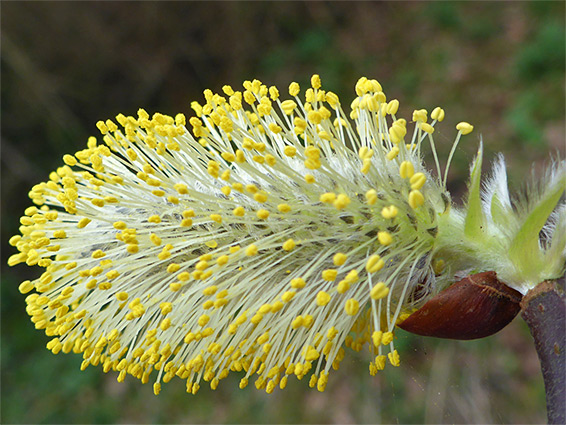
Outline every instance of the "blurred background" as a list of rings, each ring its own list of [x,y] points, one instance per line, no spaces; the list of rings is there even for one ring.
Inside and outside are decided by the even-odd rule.
[[[354,95],[353,86],[361,75],[380,80],[388,97],[401,100],[400,114],[410,120],[413,109],[443,106],[447,117],[434,135],[441,155],[450,149],[457,121],[470,121],[476,129],[458,148],[448,185],[457,200],[464,193],[469,164],[482,135],[488,164],[497,151],[505,153],[510,170],[511,187],[520,187],[531,168],[538,169],[555,153],[565,156],[565,2],[521,2],[3,2],[1,13],[2,200],[1,351],[1,423],[540,423],[546,420],[543,382],[529,332],[520,317],[497,335],[479,341],[459,342],[416,337],[399,331],[397,344],[403,367],[390,367],[375,377],[369,376],[367,354],[348,352],[340,370],[332,375],[324,394],[308,388],[308,383],[291,379],[286,390],[267,395],[251,386],[240,391],[236,374],[213,392],[204,385],[197,396],[187,395],[182,380],[167,383],[157,398],[150,387],[128,377],[123,384],[116,383],[116,373],[104,374],[99,366],[80,373],[81,355],[53,355],[44,347],[49,338],[34,329],[25,312],[24,297],[16,290],[21,281],[38,277],[39,271],[21,265],[9,270],[5,262],[14,251],[6,242],[18,229],[20,216],[31,203],[25,195],[32,185],[47,178],[49,171],[62,164],[61,156],[84,148],[88,135],[97,135],[96,122],[119,114],[135,114],[139,107],[172,115],[181,111],[191,116],[190,101],[201,100],[205,87],[218,92],[225,83],[240,87],[242,80],[257,78],[286,94],[289,82],[295,80],[305,87],[313,73],[320,73],[324,88],[338,93],[347,106]]]

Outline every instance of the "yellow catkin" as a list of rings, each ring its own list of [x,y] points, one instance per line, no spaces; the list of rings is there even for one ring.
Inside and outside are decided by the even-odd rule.
[[[367,343],[375,354],[368,368],[373,376],[388,363],[399,366],[393,331],[414,309],[415,283],[408,277],[416,270],[431,270],[439,276],[450,271],[449,254],[433,259],[439,222],[450,219],[446,189],[424,169],[421,159],[425,148],[434,147],[435,128],[445,115],[439,106],[430,113],[419,108],[407,119],[399,117],[399,100],[388,100],[379,81],[361,77],[355,85],[356,96],[347,109],[334,92],[323,90],[321,76],[315,73],[303,94],[298,83],[290,83],[287,94],[256,79],[245,81],[242,88],[223,86],[219,93],[204,89],[202,102],[190,103],[194,116],[155,114],[140,109],[132,116],[120,115],[96,123],[100,138],[90,137],[83,150],[63,156],[61,166],[28,192],[34,206],[27,207],[19,223],[19,234],[8,239],[16,252],[7,259],[10,266],[22,263],[44,269],[37,278],[19,283],[33,327],[44,330],[49,339],[46,347],[54,353],[83,353],[82,370],[97,365],[105,372],[116,371],[119,383],[131,376],[151,385],[157,396],[165,383],[177,378],[185,380],[187,392],[196,394],[205,381],[214,391],[230,372],[241,372],[240,388],[253,384],[269,393],[286,387],[290,377],[306,381],[310,387],[325,391],[331,369],[338,369],[348,350],[361,351]],[[458,123],[456,140],[474,129],[469,123]]]

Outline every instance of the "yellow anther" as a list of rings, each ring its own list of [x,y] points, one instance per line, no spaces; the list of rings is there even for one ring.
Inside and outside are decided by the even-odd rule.
[[[389,205],[391,206],[384,207],[381,212],[382,217],[388,219],[393,218],[397,216],[398,210],[394,205]]]
[[[186,118],[184,114],[180,113],[177,113],[175,117],[175,125],[180,126],[185,126],[186,124]]]
[[[275,134],[277,134],[281,133],[282,129],[280,126],[274,123],[270,123],[268,127],[271,132]]]
[[[399,150],[398,146],[394,146],[386,155],[386,157],[388,160],[392,160],[396,158],[399,153],[400,150]]]
[[[316,100],[315,94],[313,89],[312,88],[308,88],[305,93],[305,99],[307,103],[307,105],[305,109],[308,111],[312,106],[311,104],[315,102]]]
[[[225,181],[229,181],[230,179],[230,170],[228,169],[221,173],[220,178]]]
[[[196,263],[198,264],[195,265],[195,269],[200,271],[204,271],[205,270],[209,267],[209,263],[205,260],[202,260]]]
[[[221,157],[225,160],[229,162],[234,162],[236,158],[235,155],[229,152],[223,152],[222,154],[221,152]]]
[[[317,294],[316,298],[316,302],[318,306],[324,306],[328,304],[330,302],[331,298],[331,297],[327,292],[323,291],[319,291]]]
[[[387,105],[386,112],[390,115],[394,115],[397,113],[399,106],[399,101],[396,99],[392,99],[394,100],[389,101]]]
[[[220,120],[219,126],[221,130],[222,130],[226,133],[231,133],[233,130],[233,121],[227,117],[222,117]]]
[[[377,92],[382,92],[383,90],[381,85],[377,80],[373,79],[369,80],[365,83],[365,84],[368,91]]]
[[[258,313],[251,317],[250,321],[252,324],[257,325],[263,319],[264,315]]]
[[[307,126],[307,122],[303,119],[298,117],[295,117],[293,121],[295,127],[294,128],[296,134],[301,134],[305,132]]]
[[[91,221],[91,219],[85,217],[81,219],[80,219],[78,223],[77,224],[77,228],[81,229],[87,226]]]
[[[427,112],[425,109],[421,109],[419,110],[415,110],[413,111],[412,120],[415,122],[421,122],[426,123],[427,119]]]
[[[271,100],[276,100],[278,97],[279,99],[279,91],[276,86],[272,86],[270,87],[269,88],[269,93]]]
[[[315,89],[319,89],[321,86],[321,80],[319,75],[318,74],[314,74],[311,78],[311,86]]]
[[[221,192],[226,196],[230,195],[231,191],[231,187],[229,186],[224,186],[221,188]]]
[[[344,309],[347,315],[353,316],[356,315],[359,311],[359,303],[356,299],[352,298],[351,298],[346,301]]]
[[[306,168],[310,170],[318,170],[321,166],[320,160],[317,159],[307,158],[304,163],[305,167]]]
[[[50,211],[44,214],[46,219],[53,221],[57,219],[58,217],[58,212],[56,211]]]
[[[102,134],[106,134],[108,132],[108,128],[104,122],[102,121],[98,121],[96,124],[97,127]]]
[[[225,265],[228,262],[229,258],[227,255],[223,255],[219,257],[218,257],[216,261],[219,266]]]
[[[461,122],[456,125],[456,129],[460,131],[463,134],[461,135],[466,135],[472,132],[474,128],[472,125],[466,122]]]
[[[432,111],[431,116],[431,118],[440,122],[443,121],[444,117],[445,117],[445,113],[443,109],[439,107],[437,107]]]
[[[384,355],[377,355],[375,359],[375,363],[377,370],[382,370],[385,368],[386,360],[386,356]]]
[[[300,278],[295,278],[291,280],[290,284],[292,288],[297,289],[301,289],[305,287],[306,285],[306,281],[302,278],[298,277]]]
[[[336,194],[331,192],[330,192],[320,195],[319,200],[324,203],[333,203],[336,199]]]
[[[377,202],[378,198],[378,196],[376,190],[372,189],[371,189],[366,192],[366,200],[368,204],[369,205],[373,205]]]
[[[287,291],[283,293],[281,297],[282,301],[286,303],[291,301],[294,297],[297,294],[293,291]]]
[[[386,231],[379,231],[378,234],[378,240],[380,244],[386,246],[391,244],[393,240],[393,239],[390,233]]]
[[[315,347],[309,346],[305,354],[305,360],[308,362],[314,361],[320,357],[320,353],[314,348]]]
[[[391,364],[396,367],[400,366],[400,358],[398,353],[397,350],[393,350],[395,351],[389,353],[388,356],[388,358]]]
[[[31,283],[28,279],[20,284],[18,288],[20,293],[25,294],[29,292],[34,289],[34,285],[35,284]]]
[[[339,210],[341,210],[347,207],[350,203],[351,202],[348,196],[344,194],[339,194],[333,202],[334,207]]]
[[[209,216],[211,220],[217,223],[222,223],[222,216],[219,214],[212,214]]]
[[[356,95],[361,96],[366,93],[367,93],[368,89],[367,85],[368,81],[367,77],[361,77],[357,82],[355,86]]]
[[[371,289],[370,294],[371,298],[375,300],[381,299],[387,296],[389,292],[389,288],[386,286],[384,282],[379,282]]]
[[[172,303],[168,302],[162,302],[160,305],[161,314],[165,316],[171,312],[173,308],[172,305]]]
[[[63,160],[65,164],[71,166],[75,166],[77,163],[77,159],[73,156],[68,154],[63,156]]]
[[[182,284],[178,282],[174,282],[169,285],[169,289],[174,292],[181,290]]]
[[[303,326],[304,322],[304,318],[303,317],[299,315],[292,321],[291,326],[293,329],[297,329],[302,326]]]
[[[182,282],[187,281],[190,279],[190,273],[185,271],[186,272],[181,272],[178,276],[177,274],[177,279]]]
[[[127,228],[127,224],[125,222],[121,221],[118,221],[113,223],[113,227],[118,230],[123,230]]]
[[[423,205],[425,200],[423,195],[422,194],[419,190],[412,190],[409,194],[408,201],[411,208],[415,209]]]
[[[180,194],[188,194],[188,188],[185,184],[181,183],[177,183],[172,187]]]
[[[381,343],[384,345],[388,345],[393,341],[393,337],[394,337],[392,332],[384,332],[382,336],[382,338]]]
[[[252,244],[248,246],[245,251],[246,256],[252,256],[257,255],[258,251],[258,247],[254,244]]]
[[[245,90],[243,94],[243,95],[245,102],[249,104],[249,105],[253,105],[257,99],[253,92],[252,92],[249,90]]]
[[[243,217],[245,214],[245,209],[241,206],[234,208],[233,213],[234,216]]]
[[[230,85],[225,85],[222,87],[222,91],[227,95],[230,96],[234,95],[234,91]]]
[[[306,174],[304,178],[306,183],[311,184],[315,183],[316,180],[314,176],[310,174]]]
[[[364,146],[359,149],[358,154],[359,158],[362,159],[370,158],[372,157],[374,152],[373,149],[370,149],[366,146]]]
[[[414,174],[414,167],[411,161],[403,161],[400,165],[399,171],[401,178],[405,179],[406,178],[411,178]]]
[[[170,318],[166,318],[162,320],[160,324],[160,329],[163,331],[167,330],[171,325],[171,320]]]
[[[107,279],[112,280],[118,277],[121,274],[116,270],[112,270],[106,273],[106,275]]]
[[[307,120],[314,124],[320,124],[322,121],[322,116],[320,112],[312,110],[307,113]]]
[[[275,313],[281,310],[284,306],[284,304],[280,301],[276,301],[276,302],[272,304],[271,313]]]
[[[421,189],[424,185],[426,181],[426,175],[420,172],[415,174],[410,178],[411,189],[416,190],[417,190]]]
[[[247,184],[245,187],[246,191],[253,194],[257,193],[260,190],[253,184]]]
[[[272,306],[269,304],[264,304],[258,309],[258,313],[264,315],[271,312],[271,310]],[[259,344],[262,344],[267,341],[268,337],[268,333],[265,333],[258,341]]]
[[[401,142],[407,133],[406,124],[405,120],[399,119],[393,123],[389,130],[390,139],[392,143],[397,144]]]
[[[289,86],[289,94],[292,96],[296,96],[298,95],[300,91],[300,87],[298,83],[294,82],[292,82]]]
[[[286,146],[284,149],[284,154],[289,157],[294,157],[296,154],[297,149],[293,146]]]
[[[383,333],[382,331],[374,331],[372,334],[372,340],[374,347],[378,348],[381,344],[382,337]]]
[[[359,280],[359,276],[357,270],[353,269],[348,273],[344,279],[344,281],[348,282],[349,283],[353,283]]]
[[[190,218],[195,217],[195,213],[194,210],[190,209],[186,210],[185,209],[182,213],[183,218]]]
[[[150,174],[154,174],[155,172],[155,171],[151,165],[147,164],[144,164],[142,168],[145,173]]]
[[[195,382],[196,383],[193,383],[191,391],[191,392],[194,396],[198,391],[200,389],[200,385],[199,384]]]
[[[348,257],[344,254],[342,253],[338,253],[333,256],[333,262],[335,266],[339,266],[343,265],[346,261]]]
[[[293,250],[296,246],[296,244],[294,240],[293,239],[289,239],[283,243],[282,247],[285,251],[289,251]]]
[[[146,181],[146,182],[149,186],[156,187],[162,186],[161,185],[161,181],[157,179],[152,178],[148,178]]]
[[[158,215],[153,215],[148,218],[148,222],[157,224],[160,223],[161,223],[161,217]]]
[[[214,295],[217,291],[217,287],[216,285],[212,285],[202,290],[203,295],[209,296]]]
[[[204,327],[202,326],[206,326],[210,320],[210,318],[208,315],[204,314],[199,317],[198,322],[199,326]]]
[[[57,238],[58,239],[62,239],[67,237],[65,230],[57,230],[53,232],[53,237]]]
[[[254,194],[254,200],[260,203],[262,203],[266,202],[268,198],[267,194],[266,194],[262,192],[259,192]]]
[[[258,219],[264,220],[268,218],[270,214],[269,211],[268,211],[264,209],[261,209],[256,212],[256,217],[257,215]]]
[[[281,107],[283,111],[286,115],[291,115],[295,109],[296,109],[297,105],[293,100],[286,100],[281,103]]]
[[[327,269],[322,271],[322,278],[327,281],[334,281],[336,278],[338,273],[337,270],[333,269]]]
[[[336,109],[340,104],[339,97],[334,93],[329,91],[329,92],[326,93],[326,100],[330,106],[334,109]]]
[[[421,123],[419,126],[421,129],[422,130],[427,133],[430,134],[434,133],[434,127],[431,125],[427,123]]]
[[[367,259],[366,266],[366,271],[369,273],[374,273],[380,270],[384,267],[385,263],[384,262],[379,255],[375,254],[371,256]]]

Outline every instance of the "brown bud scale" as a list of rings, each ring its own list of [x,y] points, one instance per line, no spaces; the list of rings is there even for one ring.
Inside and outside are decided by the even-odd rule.
[[[418,310],[397,326],[402,329],[415,334],[440,338],[467,340],[482,338],[496,333],[513,320],[520,310],[521,293],[509,287],[498,280],[495,272],[489,271],[470,275],[452,285],[428,301]]]

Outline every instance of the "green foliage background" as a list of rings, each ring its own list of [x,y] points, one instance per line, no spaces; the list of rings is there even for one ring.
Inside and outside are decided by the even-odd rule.
[[[1,423],[537,423],[545,421],[544,391],[536,355],[526,326],[519,318],[497,335],[479,341],[459,342],[419,338],[400,332],[397,341],[403,367],[388,368],[376,377],[369,377],[367,353],[348,353],[341,370],[332,375],[325,393],[309,389],[307,383],[291,380],[286,390],[268,396],[252,387],[239,391],[237,376],[222,382],[217,392],[203,387],[196,397],[185,393],[182,381],[168,383],[157,398],[150,387],[132,379],[118,385],[115,373],[104,374],[99,367],[79,372],[80,355],[53,355],[44,347],[49,338],[35,329],[26,316],[24,298],[16,289],[22,280],[36,278],[39,272],[23,266],[8,270],[5,260],[14,252],[6,240],[18,231],[18,218],[29,204],[25,194],[32,185],[47,178],[48,172],[60,165],[62,155],[82,149],[88,136],[96,134],[95,121],[115,116],[119,112],[134,114],[140,106],[151,112],[191,114],[189,101],[202,99],[203,88],[219,91],[224,83],[239,86],[244,79],[257,78],[284,91],[292,79],[306,86],[312,73],[320,73],[325,88],[338,93],[347,105],[359,75],[379,79],[389,98],[401,99],[401,114],[410,119],[412,109],[443,106],[448,117],[435,134],[441,152],[449,150],[456,122],[467,120],[477,128],[460,146],[448,183],[456,199],[464,193],[468,165],[482,135],[488,160],[498,151],[506,153],[512,186],[518,187],[531,168],[538,169],[554,153],[565,154],[564,66],[565,62],[564,2],[27,2],[3,2],[1,15],[2,197],[1,357],[2,363]]]

